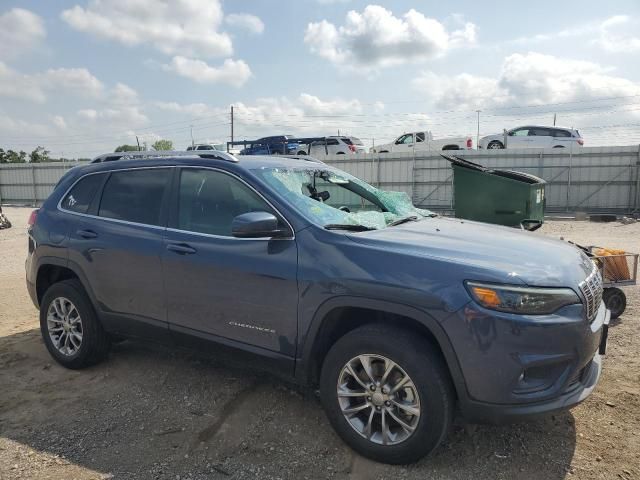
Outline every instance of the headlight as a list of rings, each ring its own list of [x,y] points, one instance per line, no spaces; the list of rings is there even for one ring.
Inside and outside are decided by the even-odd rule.
[[[580,299],[574,291],[568,288],[537,288],[477,283],[469,281],[464,283],[473,299],[482,306],[488,309],[511,313],[535,315],[550,314],[565,306],[573,304],[581,304]]]

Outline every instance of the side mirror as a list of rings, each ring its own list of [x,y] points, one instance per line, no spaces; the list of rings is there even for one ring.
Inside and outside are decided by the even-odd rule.
[[[252,212],[239,215],[234,218],[232,222],[232,236],[239,238],[268,238],[281,237],[285,235],[285,231],[278,229],[278,220],[273,214],[262,211]]]

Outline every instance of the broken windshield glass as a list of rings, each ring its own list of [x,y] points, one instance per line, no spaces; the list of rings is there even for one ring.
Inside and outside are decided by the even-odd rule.
[[[382,191],[344,172],[326,167],[322,169],[263,168],[256,170],[257,174],[273,188],[279,192],[306,216],[315,223],[337,229],[341,225],[351,226],[356,225],[374,229],[381,229],[406,217],[415,217],[419,219],[433,215],[430,211],[416,208],[405,192]]]

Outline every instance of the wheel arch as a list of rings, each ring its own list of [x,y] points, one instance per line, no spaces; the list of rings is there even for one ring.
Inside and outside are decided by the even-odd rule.
[[[444,361],[456,391],[458,398],[467,396],[466,388],[462,372],[451,344],[446,334],[438,322],[426,313],[413,307],[386,301],[354,297],[339,297],[325,302],[316,312],[312,320],[296,363],[296,377],[302,383],[313,386],[317,385],[323,361],[330,348],[337,339],[355,328],[368,324],[383,324],[392,325],[419,335],[427,342],[431,344]]]
[[[79,281],[95,307],[95,297],[89,286],[88,280],[80,268],[74,262],[67,262],[54,257],[43,257],[39,263],[36,278],[36,294],[39,307],[43,297],[48,288],[61,281],[75,278]]]

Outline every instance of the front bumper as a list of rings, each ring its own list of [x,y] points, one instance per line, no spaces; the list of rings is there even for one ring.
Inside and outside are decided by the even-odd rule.
[[[602,303],[595,319],[589,324],[583,317],[582,306],[574,305],[563,308],[554,315],[530,317],[494,312],[470,303],[458,313],[457,318],[450,318],[443,324],[452,343],[464,378],[465,392],[459,392],[460,407],[464,416],[472,421],[489,422],[515,421],[527,417],[551,413],[570,408],[580,403],[594,390],[602,371],[602,362],[610,313]]]

